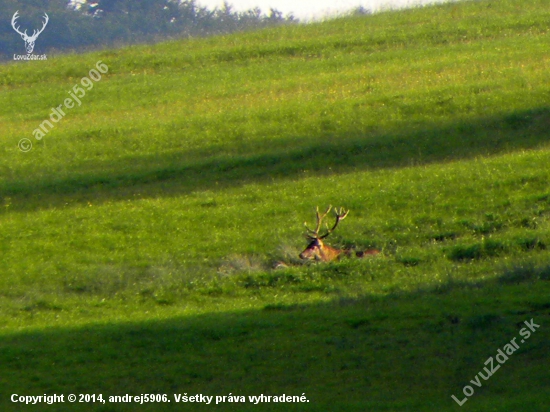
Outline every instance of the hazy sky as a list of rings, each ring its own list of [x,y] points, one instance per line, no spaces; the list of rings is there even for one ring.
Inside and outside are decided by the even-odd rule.
[[[448,0],[229,0],[228,2],[234,6],[236,10],[247,10],[256,7],[261,8],[263,12],[268,12],[271,7],[282,11],[285,15],[291,12],[297,17],[303,19],[318,18],[326,15],[349,10],[359,6],[375,11],[385,7],[403,7],[417,4],[442,3]],[[208,8],[221,7],[223,0],[198,0],[197,3],[204,6],[208,6]]]

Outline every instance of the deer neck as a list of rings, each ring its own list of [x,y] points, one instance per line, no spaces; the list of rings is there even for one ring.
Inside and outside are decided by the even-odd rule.
[[[333,248],[329,246],[323,244],[321,248],[320,249],[320,256],[321,260],[326,262],[331,261],[336,259],[341,255],[343,251],[338,249]]]

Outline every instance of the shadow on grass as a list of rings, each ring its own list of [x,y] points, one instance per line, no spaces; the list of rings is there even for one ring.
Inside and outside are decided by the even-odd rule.
[[[436,127],[412,125],[403,132],[389,134],[348,130],[330,131],[318,136],[276,142],[277,147],[271,150],[254,148],[250,155],[212,155],[212,153],[223,153],[230,149],[222,147],[207,152],[199,150],[160,157],[152,155],[138,156],[124,160],[124,166],[113,165],[116,159],[90,165],[86,171],[74,170],[66,177],[46,176],[35,182],[29,177],[5,182],[0,186],[1,193],[12,198],[10,210],[24,210],[49,207],[94,199],[95,203],[134,196],[147,197],[172,196],[193,191],[224,188],[248,183],[290,179],[303,176],[304,172],[325,175],[358,170],[371,170],[419,165],[510,152],[515,150],[535,148],[548,143],[550,136],[550,108],[541,108],[536,110],[512,113],[494,118],[487,118]],[[28,201],[34,198],[41,202]]]
[[[138,323],[95,325],[74,329],[55,329],[0,336],[0,380],[4,396],[0,399],[3,410],[31,410],[10,403],[8,394],[100,393],[104,396],[149,393],[170,395],[171,404],[131,404],[79,405],[76,409],[105,411],[134,410],[180,410],[184,406],[193,410],[220,410],[395,411],[451,411],[457,408],[450,395],[463,399],[462,389],[482,369],[486,360],[519,334],[527,319],[541,325],[502,366],[502,370],[478,388],[468,405],[471,411],[481,411],[493,402],[500,402],[499,410],[511,411],[519,401],[529,411],[544,411],[543,398],[550,381],[547,371],[550,343],[550,313],[548,276],[537,280],[529,269],[515,270],[499,279],[475,284],[451,283],[434,289],[379,297],[345,298],[322,304],[304,305],[266,305],[264,309],[233,313],[217,313]],[[247,403],[201,406],[175,403],[172,394],[197,394],[246,396]],[[254,405],[248,402],[248,395],[300,395],[305,393],[310,403],[276,405],[272,403]],[[32,405],[32,410],[68,410],[54,406]]]

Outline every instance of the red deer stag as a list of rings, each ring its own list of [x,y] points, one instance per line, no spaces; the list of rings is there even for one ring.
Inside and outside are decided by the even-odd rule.
[[[329,206],[325,213],[321,214],[317,206],[316,213],[317,224],[315,230],[310,229],[307,227],[307,223],[304,223],[307,231],[306,237],[311,241],[303,252],[298,256],[302,259],[307,260],[315,260],[325,262],[329,262],[340,258],[342,255],[347,256],[351,256],[354,254],[358,257],[364,257],[370,255],[376,255],[380,253],[380,251],[376,249],[369,249],[365,251],[355,252],[353,250],[347,249],[342,250],[333,248],[324,244],[323,240],[331,234],[336,228],[341,220],[345,219],[349,212],[341,208],[337,211],[335,208],[336,220],[332,228],[327,228],[327,232],[320,236],[319,231],[321,228],[322,220],[325,218],[332,208],[332,206]]]

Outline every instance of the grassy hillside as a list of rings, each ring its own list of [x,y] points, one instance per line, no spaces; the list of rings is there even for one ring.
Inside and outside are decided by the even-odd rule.
[[[457,410],[465,384],[476,390],[462,408],[472,411],[547,411],[550,293],[550,144],[549,2],[538,0],[488,0],[444,5],[229,36],[174,42],[0,66],[0,274],[0,403],[2,410],[205,410],[412,411]],[[333,246],[382,249],[380,258],[305,265],[296,258],[305,245],[302,222],[313,220],[315,207],[330,205],[349,207],[351,213],[328,240]],[[9,402],[11,395],[101,393],[105,396],[150,393],[169,394],[171,404],[94,404],[22,405]],[[172,394],[306,395],[309,402],[296,404],[178,405]],[[42,140],[32,134],[99,60],[109,69]],[[480,389],[470,382],[487,365],[483,363],[516,336],[530,319],[540,326]],[[17,147],[22,138],[34,146],[26,153]],[[272,269],[280,260],[289,267]]]

